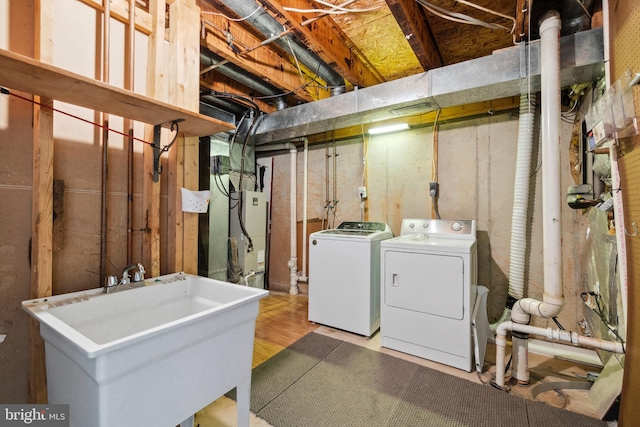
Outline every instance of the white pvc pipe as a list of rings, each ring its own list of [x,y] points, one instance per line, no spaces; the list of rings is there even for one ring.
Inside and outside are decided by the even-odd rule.
[[[609,19],[610,15],[609,2],[608,0],[602,0],[603,22],[603,36],[604,58],[605,78],[606,86],[607,88],[611,87],[611,73],[610,50],[610,32]]]
[[[307,219],[308,211],[307,213],[308,205],[308,139],[303,137],[304,145],[304,167],[303,174],[304,172],[303,181],[303,226],[302,224],[303,232],[302,265],[302,273],[297,280],[303,281],[307,281],[307,274],[306,270],[307,260]]]
[[[541,68],[541,104],[542,172],[542,209],[544,286],[543,301],[527,298],[518,300],[513,306],[511,312],[511,319],[515,322],[525,325],[529,323],[531,314],[545,318],[552,318],[560,312],[564,303],[562,276],[562,266],[560,164],[560,37],[561,21],[558,11],[551,10],[544,14],[540,21],[539,29],[541,42],[540,54]],[[529,376],[527,352],[527,339],[513,339],[513,352],[517,355],[512,368],[513,375],[520,383],[529,383]],[[502,371],[499,379],[497,370],[496,379],[504,383],[504,356],[497,366]],[[510,261],[524,263],[524,258]],[[510,281],[518,278],[510,276]],[[501,343],[506,340],[502,336]],[[502,322],[499,328],[507,322]]]
[[[543,136],[542,155],[543,231],[544,295],[563,300],[562,267],[561,214],[560,167],[560,130],[561,116],[560,107],[561,103],[560,82],[560,38],[561,20],[558,12],[552,11],[544,15],[540,26],[541,46],[541,85],[542,107],[542,132]],[[549,316],[556,315],[550,312]]]
[[[542,18],[540,25],[541,51],[541,99],[542,119],[541,123],[542,143],[542,207],[544,286],[543,302],[532,299],[521,300],[513,306],[511,316],[512,320],[526,324],[532,314],[548,318],[557,315],[560,311],[564,302],[562,278],[561,204],[560,179],[560,71],[560,35],[561,21],[558,11],[548,11]]]
[[[290,220],[290,259],[288,263],[288,266],[290,270],[290,286],[289,293],[292,295],[298,295],[297,272],[297,218],[297,207],[296,203],[297,195],[297,149],[291,148],[290,153]]]
[[[616,353],[623,354],[624,350],[622,343],[602,340],[578,335],[576,332],[560,330],[549,328],[543,328],[511,322],[502,322],[497,329],[496,344],[496,385],[501,388],[504,388],[506,335],[508,331],[515,331],[545,337],[550,340],[570,343],[580,347],[603,350]]]

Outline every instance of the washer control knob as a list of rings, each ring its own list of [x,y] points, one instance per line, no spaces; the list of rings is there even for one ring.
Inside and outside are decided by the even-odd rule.
[[[423,228],[427,229],[430,226],[428,222],[424,222],[426,223],[423,223]]]
[[[461,223],[457,222],[454,222],[451,227],[453,231],[458,231],[462,230],[463,227]]]
[[[409,226],[412,230],[415,226],[415,224],[414,223],[410,223]]]

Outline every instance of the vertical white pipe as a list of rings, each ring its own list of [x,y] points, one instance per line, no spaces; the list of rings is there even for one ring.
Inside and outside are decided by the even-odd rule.
[[[306,281],[307,249],[307,213],[308,205],[308,139],[304,137],[304,155],[303,198],[303,234],[302,263],[302,278]]]
[[[605,77],[606,87],[608,88],[612,85],[611,78],[610,48],[610,36],[609,15],[610,17],[609,0],[602,0],[603,20],[603,37],[604,57]]]
[[[560,83],[559,79],[560,69],[560,35],[561,21],[558,11],[549,11],[542,17],[540,26],[541,48],[541,93],[543,142],[542,149],[542,169],[543,225],[544,295],[553,298],[563,298],[562,281],[561,205],[560,178]]]
[[[496,375],[495,379],[496,385],[500,388],[504,388],[505,384],[505,359],[506,337],[506,332],[507,328],[501,326],[508,324],[510,324],[513,322],[505,322],[501,323],[497,331],[496,338]]]
[[[528,368],[528,335],[516,333],[512,333],[512,354],[511,373],[512,377],[516,379],[520,385],[527,385],[530,381],[530,374]]]
[[[290,288],[289,293],[292,295],[298,295],[297,272],[297,207],[296,203],[297,195],[297,149],[291,147],[290,152],[290,259],[288,263],[288,266],[290,270]]]

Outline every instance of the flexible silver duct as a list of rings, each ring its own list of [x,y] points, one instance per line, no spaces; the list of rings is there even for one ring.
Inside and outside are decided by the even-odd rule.
[[[287,107],[284,93],[279,89],[237,66],[229,63],[226,63],[216,68],[216,71],[258,92],[263,95],[276,96],[275,100],[278,111]],[[223,61],[223,58],[203,48],[200,54],[200,62],[206,66],[214,65]]]
[[[288,41],[291,43],[291,48],[294,52],[298,60],[302,63],[310,70],[315,73],[331,87],[331,95],[337,95],[345,92],[344,79],[314,53],[307,48],[304,44],[294,37],[288,35],[277,39],[273,42],[288,52],[290,49]],[[274,18],[266,12],[261,5],[252,0],[222,0],[223,3],[241,17],[249,17],[244,21],[251,25],[268,38],[276,36],[284,31],[283,26]],[[252,13],[259,9],[257,13]]]

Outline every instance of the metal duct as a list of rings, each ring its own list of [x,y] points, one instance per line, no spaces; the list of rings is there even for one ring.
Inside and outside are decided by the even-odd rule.
[[[226,63],[216,68],[216,71],[264,95],[278,96],[275,100],[277,109],[281,109],[286,108],[286,101],[284,93],[274,86],[268,83],[239,67],[233,64]],[[207,66],[218,64],[225,59],[205,49],[201,49],[200,58],[201,63]]]
[[[353,91],[342,95],[292,107],[266,115],[257,126],[255,134],[257,145],[291,139],[303,135],[308,135],[397,117],[407,110],[414,114],[418,111],[427,112],[442,108],[525,94],[530,83],[532,92],[540,91],[540,43],[532,43],[528,46],[523,42],[517,46],[498,51],[488,56],[431,70],[427,72]],[[596,80],[604,75],[604,56],[603,33],[601,27],[561,38],[561,87]],[[529,48],[531,52],[530,77],[527,62]]]
[[[236,116],[239,114],[233,110],[233,106],[229,105],[217,105],[211,102],[207,99],[202,99],[205,97],[201,97],[201,100],[199,104],[199,112],[204,115],[218,119],[228,123],[236,124]]]
[[[561,15],[562,26],[561,35],[568,35],[587,30],[591,28],[591,21],[589,17],[585,12],[577,1],[573,0],[565,0],[562,4],[560,13]],[[593,4],[593,0],[582,0],[582,4],[587,10],[591,10]]]
[[[199,96],[201,102],[210,106],[224,110],[231,113],[237,117],[242,115],[247,110],[248,106],[244,106],[227,98],[217,97],[212,95],[207,94]]]
[[[298,40],[294,37],[288,35],[273,41],[279,46],[286,51],[290,51],[289,41],[294,52],[298,60],[302,63],[310,70],[315,73],[331,87],[331,96],[344,93],[344,79],[314,53]],[[220,1],[241,17],[249,16],[245,22],[251,25],[268,38],[276,36],[284,31],[283,26],[277,20],[267,13],[262,6],[252,0],[222,0]],[[258,8],[258,12],[254,13]]]

